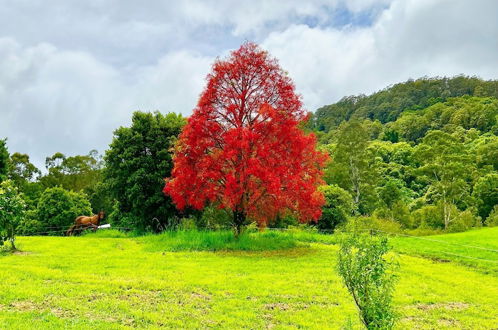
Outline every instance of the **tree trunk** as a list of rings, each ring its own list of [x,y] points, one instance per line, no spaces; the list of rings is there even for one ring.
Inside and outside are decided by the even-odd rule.
[[[238,237],[242,233],[243,225],[244,225],[246,220],[246,214],[240,211],[234,211],[233,214],[233,224],[235,236]]]

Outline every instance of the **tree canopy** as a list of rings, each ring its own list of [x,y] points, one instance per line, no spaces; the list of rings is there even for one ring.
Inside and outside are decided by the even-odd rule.
[[[176,148],[172,176],[167,182],[165,192],[171,196],[179,209],[189,206],[199,210],[209,203],[232,211],[236,233],[240,232],[242,226],[248,218],[264,226],[270,219],[287,212],[294,214],[303,222],[319,219],[324,201],[323,194],[316,189],[321,183],[322,168],[326,159],[325,154],[316,150],[316,140],[314,134],[306,134],[298,127],[307,117],[290,79],[279,66],[277,61],[253,43],[246,43],[224,60],[217,60],[207,78],[207,85],[200,97],[197,106],[181,134]]]

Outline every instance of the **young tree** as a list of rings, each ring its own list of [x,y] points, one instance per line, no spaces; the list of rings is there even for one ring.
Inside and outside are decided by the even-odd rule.
[[[110,194],[117,202],[112,219],[119,221],[119,225],[128,226],[143,230],[147,229],[158,230],[166,227],[170,224],[170,220],[177,215],[175,208],[170,199],[161,192],[164,186],[163,178],[170,173],[172,166],[172,154],[171,150],[177,137],[185,123],[185,119],[180,115],[172,113],[164,115],[158,112],[154,113],[134,112],[131,127],[120,127],[114,133],[114,137],[105,156],[106,166],[104,172],[105,183]]]
[[[253,43],[245,43],[226,60],[217,60],[207,78],[207,87],[201,95],[197,106],[181,134],[176,148],[172,176],[167,182],[164,191],[171,196],[179,210],[189,206],[199,210],[209,203],[232,211],[234,229],[237,236],[248,219],[257,221],[261,225],[265,225],[270,219],[285,213],[294,213],[303,222],[319,219],[321,213],[320,208],[324,202],[323,195],[316,189],[322,182],[321,177],[326,155],[315,149],[316,141],[314,134],[307,135],[298,127],[308,117],[302,108],[300,98],[296,95],[291,80],[279,66],[277,61]]]
[[[393,261],[386,258],[389,248],[387,238],[383,237],[370,236],[364,233],[353,233],[342,237],[338,258],[338,271],[342,278],[355,303],[358,308],[361,320],[367,329],[392,329],[396,319],[396,315],[392,303],[392,299],[395,286],[396,277],[394,273],[397,267]]]
[[[25,205],[17,190],[10,180],[0,183],[0,245],[4,245],[5,242],[10,242],[12,250],[16,250],[15,242],[15,238],[18,226],[23,217],[25,209]]]

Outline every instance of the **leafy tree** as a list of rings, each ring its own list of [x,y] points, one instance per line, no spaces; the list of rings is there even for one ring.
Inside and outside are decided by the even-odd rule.
[[[490,213],[495,205],[498,205],[498,173],[494,172],[486,175],[479,178],[474,187],[473,195],[476,197],[479,214],[483,221],[487,218]]]
[[[226,60],[217,60],[208,76],[207,87],[201,95],[197,106],[181,134],[176,150],[172,178],[168,180],[164,191],[171,196],[179,209],[191,206],[196,209],[201,209],[209,202],[232,212],[234,229],[237,236],[249,218],[262,225],[284,213],[295,213],[302,222],[319,219],[324,198],[317,188],[321,183],[322,167],[326,159],[324,154],[315,150],[316,140],[313,134],[306,135],[299,126],[306,118],[299,97],[295,94],[292,82],[275,60],[252,43],[245,43]]]
[[[106,167],[104,171],[104,180],[111,197],[117,201],[112,219],[120,224],[143,230],[148,229],[159,230],[159,228],[166,228],[177,213],[169,197],[165,196],[162,192],[164,185],[164,177],[168,176],[172,167],[172,150],[177,136],[180,132],[185,123],[185,119],[180,115],[172,113],[165,115],[157,113],[134,112],[131,127],[120,127],[114,133],[114,137],[105,156]]]
[[[6,179],[7,178],[9,167],[8,169],[9,153],[6,144],[6,139],[0,139],[0,183]]]
[[[102,166],[102,162],[96,150],[91,150],[88,155],[79,155],[68,157],[59,152],[56,153],[52,156],[46,158],[46,167],[48,171],[47,175],[41,178],[42,183],[46,188],[50,187],[61,186],[67,190],[80,191],[90,189],[100,181],[100,177]]]
[[[495,205],[493,209],[490,213],[486,220],[485,224],[488,226],[492,227],[493,226],[498,226],[498,205]]]
[[[431,184],[429,192],[433,192],[435,197],[436,201],[441,201],[443,209],[444,225],[446,230],[454,217],[452,213],[452,205],[455,205],[465,199],[469,193],[469,186],[467,180],[473,170],[469,155],[467,153],[464,146],[449,134],[441,131],[430,131],[423,139],[423,143],[418,146],[415,155],[421,165],[418,170]]]
[[[326,185],[319,188],[324,195],[325,199],[325,203],[322,209],[322,215],[318,223],[318,228],[324,230],[333,230],[339,225],[346,222],[349,216],[351,216],[354,209],[353,200],[350,194],[345,190],[336,185]]]
[[[338,259],[338,271],[352,296],[359,311],[361,320],[367,329],[389,329],[393,328],[395,320],[395,313],[392,306],[392,299],[394,290],[395,276],[393,273],[394,265],[392,261],[387,260],[385,256],[389,250],[387,238],[383,237],[371,236],[364,234],[348,235],[342,239]]]
[[[0,184],[0,245],[4,245],[5,242],[10,242],[12,250],[16,250],[15,241],[15,237],[17,233],[17,228],[24,215],[25,209],[24,201],[11,181],[7,180]]]
[[[37,180],[41,174],[40,170],[30,162],[29,155],[16,152],[10,156],[9,165],[9,178],[23,195],[28,209],[35,209],[39,198],[44,189],[42,185]]]
[[[91,215],[92,211],[91,206],[85,194],[69,191],[68,191],[60,187],[53,187],[45,190],[40,198],[36,212],[36,218],[39,223],[41,228],[48,233],[61,233],[72,224],[77,216],[84,215]]]
[[[327,170],[327,178],[329,183],[336,183],[342,188],[348,191],[352,196],[355,207],[355,211],[366,214],[372,210],[374,195],[375,176],[376,170],[373,164],[371,155],[367,148],[369,144],[369,137],[367,132],[359,122],[355,121],[351,121],[343,124],[339,130],[337,144],[333,152],[332,161]]]
[[[478,146],[476,151],[477,155],[476,158],[478,166],[483,166],[490,165],[496,171],[498,171],[498,137],[493,135],[493,136],[482,143]]]
[[[18,187],[22,187],[25,183],[35,181],[41,173],[39,169],[34,165],[30,162],[29,155],[16,152],[10,156],[10,170],[9,174],[10,178]]]

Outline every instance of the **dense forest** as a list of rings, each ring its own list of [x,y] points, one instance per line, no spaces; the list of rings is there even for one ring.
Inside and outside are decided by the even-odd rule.
[[[319,108],[304,128],[317,134],[321,149],[329,153],[330,161],[325,170],[326,185],[321,187],[326,199],[322,217],[315,226],[328,232],[352,218],[364,225],[387,230],[404,230],[422,234],[437,231],[462,231],[472,227],[498,225],[498,81],[486,81],[473,77],[458,76],[453,78],[424,78],[394,85],[371,95],[349,96],[334,104]],[[118,127],[108,150],[101,156],[94,150],[85,155],[67,156],[60,153],[47,157],[44,174],[30,162],[29,155],[7,151],[6,140],[0,140],[0,179],[3,187],[12,186],[20,192],[27,211],[17,226],[23,234],[37,233],[61,234],[63,228],[69,226],[77,215],[105,211],[107,220],[115,226],[142,231],[160,231],[167,228],[194,227],[205,229],[225,228],[230,226],[230,214],[213,206],[200,211],[191,210],[177,211],[170,199],[163,194],[164,180],[172,170],[172,148],[186,120],[181,115],[135,112],[130,127]],[[271,227],[283,227],[299,223],[291,216],[282,216],[269,223]]]

